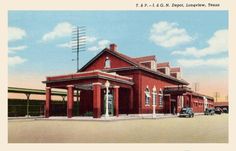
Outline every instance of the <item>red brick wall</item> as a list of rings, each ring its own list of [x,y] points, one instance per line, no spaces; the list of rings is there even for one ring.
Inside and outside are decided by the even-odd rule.
[[[84,115],[84,113],[89,112],[93,112],[93,91],[89,91],[83,90],[80,92],[80,100],[79,109],[79,113],[80,115]]]
[[[120,88],[119,89],[119,114],[125,114],[129,113],[129,94],[130,96],[128,89]]]
[[[102,54],[99,58],[100,59],[95,60],[95,62],[93,62],[93,64],[89,66],[85,69],[82,71],[88,71],[95,70],[104,69],[106,57],[110,57],[109,58],[111,62],[111,68],[116,68],[127,67],[132,66],[132,65],[112,55],[106,52]]]
[[[121,72],[117,72],[117,74],[125,76],[132,77],[133,79],[134,84],[133,87],[133,109],[132,113],[140,113],[141,111],[141,107],[139,107],[141,95],[140,96],[141,90],[139,89],[141,86],[141,84],[142,80],[140,74],[141,76],[141,72],[139,71],[119,71]]]
[[[166,81],[163,80],[165,79],[160,79],[160,77],[155,76],[155,77],[151,75],[143,73],[141,76],[142,81],[140,89],[141,101],[142,112],[145,113],[152,113],[153,111],[153,106],[152,108],[153,103],[152,96],[152,90],[155,84],[157,91],[158,94],[160,89],[161,88],[163,90],[165,86],[173,86],[174,84],[170,82]],[[145,93],[144,93],[147,86],[147,84],[151,93],[150,105],[149,106],[145,106]],[[156,109],[157,113],[159,112],[163,113],[164,106],[164,104],[162,108],[159,107],[159,96],[157,95],[156,101],[157,103]]]
[[[203,113],[204,111],[204,101],[203,97],[199,96],[193,96],[192,98],[192,102],[193,106],[192,107],[194,112],[197,113]],[[209,104],[208,107],[210,107]]]

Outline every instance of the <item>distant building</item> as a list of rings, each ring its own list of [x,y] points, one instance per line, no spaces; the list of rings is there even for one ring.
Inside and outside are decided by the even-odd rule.
[[[226,108],[227,108],[228,111],[229,107],[228,102],[214,102],[214,106],[215,108],[220,107],[221,109]]]
[[[46,84],[46,109],[45,116],[48,117],[51,115],[51,89],[56,88],[63,89],[67,89],[67,115],[69,118],[73,116],[72,114],[74,99],[73,94],[75,89],[80,91],[80,101],[78,111],[79,109],[79,115],[83,115],[89,112],[92,112],[94,118],[99,118],[103,114],[105,114],[106,87],[105,86],[106,81],[109,81],[109,95],[112,95],[109,100],[109,112],[110,116],[119,116],[119,114],[142,114],[153,113],[154,109],[156,113],[165,113],[170,114],[179,113],[182,107],[189,107],[193,108],[194,112],[203,112],[205,108],[214,106],[214,98],[194,92],[190,88],[186,87],[189,83],[182,79],[180,69],[179,67],[170,67],[169,62],[161,63],[157,63],[155,56],[151,56],[137,57],[135,58],[127,56],[119,52],[115,44],[111,44],[109,48],[106,48],[98,54],[80,69],[78,73],[48,77],[42,82]]]

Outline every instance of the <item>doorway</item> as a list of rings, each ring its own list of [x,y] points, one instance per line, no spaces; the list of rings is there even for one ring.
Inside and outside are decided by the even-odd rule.
[[[176,114],[177,112],[177,108],[175,107],[177,106],[176,102],[177,104],[176,99],[171,99],[171,114]]]

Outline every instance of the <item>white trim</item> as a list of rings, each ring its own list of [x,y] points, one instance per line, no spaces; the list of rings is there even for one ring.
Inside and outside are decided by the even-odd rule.
[[[74,85],[68,85],[65,87],[69,88],[70,87],[74,87]]]
[[[115,86],[117,85],[113,86],[113,88],[120,88],[120,86]]]
[[[105,58],[104,67],[106,69],[110,69],[111,67],[111,59],[110,61],[109,57],[107,57]],[[109,61],[109,64],[106,62]],[[107,67],[107,65],[108,65],[108,66]]]
[[[96,82],[97,83],[92,83],[92,85],[102,85],[102,83]]]
[[[69,74],[59,75],[53,76],[49,76],[45,78],[55,78],[63,76],[67,76],[78,75],[89,73],[93,73],[97,72],[102,73],[109,75],[115,75],[115,76],[127,79],[132,80],[133,78],[125,76],[122,76],[118,74],[113,72],[114,73],[110,73],[104,72],[100,70],[94,70],[90,71],[87,71],[75,73]]]

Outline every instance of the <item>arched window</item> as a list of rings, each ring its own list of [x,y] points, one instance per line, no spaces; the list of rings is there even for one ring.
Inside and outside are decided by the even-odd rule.
[[[156,103],[157,97],[156,98],[157,93],[156,90],[157,92],[155,84],[152,90],[153,98],[153,105],[157,105],[157,101]]]
[[[111,66],[111,62],[109,58],[110,57],[106,57],[105,62],[105,67],[103,68],[110,68]]]
[[[160,87],[159,94],[159,106],[162,107],[163,107],[163,92],[161,88]]]
[[[145,90],[145,105],[148,105],[146,106],[150,105],[150,99],[151,95],[150,97],[150,91],[147,85],[147,88]]]

